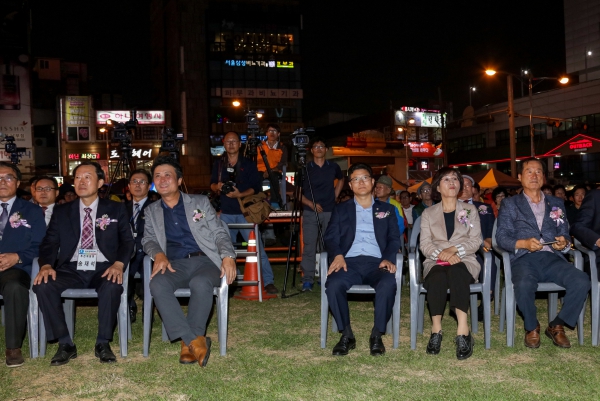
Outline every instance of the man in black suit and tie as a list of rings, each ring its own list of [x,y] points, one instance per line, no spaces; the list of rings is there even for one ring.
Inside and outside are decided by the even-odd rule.
[[[326,292],[331,310],[338,326],[342,331],[342,337],[333,349],[333,355],[347,355],[349,350],[355,348],[356,342],[351,328],[347,298],[347,290],[354,285],[366,284],[371,286],[376,290],[374,326],[370,338],[370,352],[372,356],[379,356],[385,353],[382,337],[386,330],[387,323],[391,316],[397,288],[395,278],[396,267],[394,263],[400,244],[400,235],[395,206],[373,199],[372,191],[375,184],[370,165],[358,163],[351,166],[348,171],[350,187],[354,194],[353,198],[337,205],[333,211],[332,216],[324,237],[326,250],[333,260],[329,267],[326,285]]]
[[[141,242],[144,234],[145,214],[145,209],[152,201],[148,199],[148,195],[150,184],[152,180],[150,173],[147,170],[139,169],[132,172],[130,177],[129,186],[130,192],[132,196],[132,200],[126,202],[126,207],[135,240],[135,254],[130,263],[128,271],[129,276],[128,300],[131,323],[136,322],[137,306],[134,299],[135,286],[134,279],[135,274],[139,273],[143,282],[143,260],[145,254]]]
[[[61,293],[67,288],[94,288],[98,294],[98,319],[99,325],[94,354],[103,362],[115,362],[116,358],[109,345],[112,339],[122,292],[122,282],[124,271],[131,258],[134,242],[124,204],[98,198],[98,190],[104,183],[104,172],[96,162],[84,161],[73,170],[75,190],[80,200],[55,207],[47,232],[40,247],[39,259],[40,271],[34,282],[34,291],[37,295],[49,340],[58,340],[59,347],[51,362],[51,367],[66,364],[69,360],[77,357],[77,350],[68,331],[62,306]]]
[[[29,289],[31,281],[31,267],[33,259],[38,256],[39,245],[45,233],[45,224],[41,209],[35,204],[16,197],[16,192],[21,180],[21,172],[14,164],[2,161],[0,165],[0,294],[4,299],[6,358],[6,366],[11,367],[21,366],[24,362],[21,351],[22,342],[25,334],[27,314],[29,303]]]

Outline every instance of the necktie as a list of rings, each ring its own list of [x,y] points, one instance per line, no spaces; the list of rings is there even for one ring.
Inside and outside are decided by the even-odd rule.
[[[135,203],[134,206],[135,207],[132,219],[131,220],[131,225],[135,232],[136,230],[137,224],[137,220],[140,210],[139,203]]]
[[[46,215],[47,207],[46,206],[42,206],[42,210],[44,214],[45,215]]]
[[[3,209],[1,214],[0,217],[0,238],[3,234],[5,229],[5,227],[8,221],[8,212],[7,208],[8,204],[6,203],[2,203],[1,205]]]
[[[83,208],[86,213],[84,218],[82,230],[81,247],[83,249],[93,249],[93,226],[91,217],[91,213],[92,209],[90,208]]]

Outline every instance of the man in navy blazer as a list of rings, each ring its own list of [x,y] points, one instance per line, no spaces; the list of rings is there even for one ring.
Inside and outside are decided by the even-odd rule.
[[[539,282],[553,282],[565,288],[566,292],[559,315],[546,327],[545,333],[557,347],[570,348],[570,343],[565,334],[564,325],[574,327],[590,288],[590,281],[585,273],[577,269],[565,259],[564,254],[570,249],[569,236],[569,225],[564,212],[565,208],[563,200],[545,194],[540,190],[544,182],[544,170],[542,162],[535,158],[529,158],[521,161],[519,178],[523,187],[522,193],[504,200],[499,213],[496,237],[498,245],[510,253],[513,283],[517,305],[523,314],[526,333],[524,342],[528,348],[538,348],[540,344],[540,325],[536,317],[535,294]]]
[[[0,164],[0,293],[3,297],[5,322],[6,366],[11,367],[21,366],[24,362],[21,351],[22,342],[25,335],[31,278],[31,266],[34,258],[38,256],[39,245],[45,233],[45,223],[42,211],[40,207],[15,196],[21,180],[21,173],[17,166],[3,161]]]
[[[574,222],[570,222],[571,225],[570,234],[576,238],[586,247],[596,252],[597,263],[600,263],[600,190],[596,189],[589,192],[585,197]]]
[[[134,256],[131,260],[128,270],[129,278],[128,297],[129,311],[131,323],[136,322],[137,306],[134,299],[134,295],[136,284],[134,280],[135,273],[139,273],[143,283],[143,260],[145,255],[141,242],[144,234],[145,220],[145,214],[146,208],[153,202],[148,197],[149,188],[152,182],[152,176],[147,170],[141,169],[132,171],[129,182],[130,193],[133,199],[125,203],[129,220],[135,240],[135,252]]]
[[[348,172],[350,187],[354,194],[353,198],[337,205],[333,211],[332,216],[324,237],[325,247],[332,261],[328,270],[328,278],[326,282],[326,292],[331,310],[338,326],[342,332],[341,338],[333,349],[333,355],[347,355],[349,350],[355,348],[356,342],[350,323],[349,311],[346,291],[354,285],[370,285],[376,290],[374,325],[370,338],[370,353],[374,356],[382,355],[386,352],[381,337],[385,332],[387,323],[391,316],[397,288],[395,278],[396,267],[393,262],[400,247],[400,234],[394,205],[374,200],[372,192],[375,183],[370,165],[358,163],[351,166]]]
[[[68,331],[62,305],[61,294],[66,288],[94,288],[98,294],[98,332],[94,354],[103,362],[115,362],[116,358],[109,345],[115,328],[120,299],[123,290],[122,283],[123,275],[133,253],[134,241],[124,203],[98,198],[98,190],[104,183],[104,172],[96,162],[85,161],[76,167],[73,173],[78,200],[55,207],[47,232],[40,247],[39,257],[40,271],[34,282],[33,290],[37,295],[49,340],[58,340],[59,345],[58,350],[51,362],[52,367],[62,365],[77,357],[77,350]]]

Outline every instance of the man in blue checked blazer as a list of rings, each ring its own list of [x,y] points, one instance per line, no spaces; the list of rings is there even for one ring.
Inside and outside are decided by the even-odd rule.
[[[530,348],[538,348],[540,344],[540,325],[536,317],[535,294],[539,282],[553,282],[565,288],[566,292],[560,313],[546,328],[545,333],[557,347],[570,348],[570,343],[565,334],[564,325],[574,327],[590,288],[590,283],[586,274],[576,268],[565,259],[564,254],[570,249],[569,234],[569,224],[566,218],[563,200],[542,193],[541,187],[544,183],[544,171],[542,162],[534,158],[529,158],[521,162],[519,178],[523,187],[523,192],[516,196],[503,200],[498,219],[496,238],[498,244],[511,253],[512,280],[517,305],[523,314],[526,333],[525,338],[525,345]]]
[[[17,197],[16,193],[21,179],[21,172],[14,164],[2,161],[0,165],[0,293],[3,297],[4,307],[5,328],[6,362],[7,367],[20,367],[24,362],[21,351],[21,347],[25,334],[29,301],[29,292],[33,259],[38,256],[39,246],[44,236],[46,229],[44,216],[40,207]]]
[[[349,350],[355,348],[356,341],[350,323],[346,290],[355,285],[367,284],[376,289],[374,326],[370,338],[370,352],[372,356],[382,355],[386,352],[381,338],[385,332],[387,323],[391,316],[397,287],[394,274],[397,268],[394,264],[400,245],[400,234],[394,205],[374,200],[372,190],[375,184],[370,165],[358,163],[351,166],[348,172],[350,187],[354,194],[353,198],[336,206],[324,237],[325,247],[332,261],[328,270],[328,277],[326,283],[326,292],[331,310],[338,326],[342,331],[341,339],[333,349],[333,355],[347,355]]]

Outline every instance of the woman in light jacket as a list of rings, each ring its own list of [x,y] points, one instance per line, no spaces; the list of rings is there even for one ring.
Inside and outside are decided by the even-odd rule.
[[[477,281],[481,267],[475,256],[482,242],[479,214],[475,206],[457,200],[463,189],[463,178],[459,171],[445,166],[437,172],[432,182],[432,190],[441,196],[441,202],[424,210],[421,219],[420,248],[426,259],[423,263],[424,286],[427,291],[427,299],[432,320],[432,330],[427,350],[427,354],[439,354],[442,340],[442,330],[441,323],[446,303],[448,288],[450,291],[450,309],[454,311],[457,318],[456,355],[459,360],[466,359],[472,355],[474,342],[468,326],[467,313],[469,306],[470,284]]]

